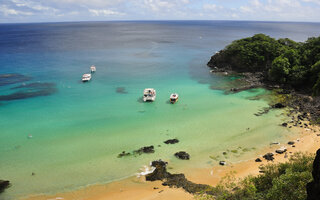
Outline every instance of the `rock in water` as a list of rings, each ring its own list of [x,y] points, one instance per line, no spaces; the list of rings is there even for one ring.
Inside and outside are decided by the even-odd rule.
[[[163,142],[166,144],[175,144],[179,142],[179,140],[177,139],[170,139]]]
[[[313,165],[313,172],[312,170],[313,181],[307,184],[306,188],[307,190],[307,200],[319,200],[320,198],[320,149],[318,149]]]
[[[146,180],[149,181],[153,181],[165,179],[169,177],[169,173],[166,171],[166,167],[168,163],[164,161],[160,160],[156,161],[152,161],[151,163],[151,166],[157,168],[151,173],[146,175]]]
[[[6,180],[0,180],[0,193],[1,193],[10,186],[10,182]]]
[[[257,162],[261,162],[263,161],[259,158],[258,158],[254,161]]]
[[[140,154],[145,153],[154,153],[155,151],[154,150],[154,146],[152,145],[153,146],[149,146],[143,147],[139,149],[134,151],[134,153]]]
[[[123,151],[123,152],[118,155],[118,158],[121,158],[122,157],[131,155],[131,153]]]
[[[174,154],[177,158],[184,160],[189,160],[190,158],[190,156],[187,152],[181,151]]]

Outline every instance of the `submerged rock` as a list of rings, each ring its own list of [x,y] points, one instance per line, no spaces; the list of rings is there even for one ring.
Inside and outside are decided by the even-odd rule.
[[[313,172],[312,170],[313,181],[309,183],[306,185],[307,193],[307,200],[319,200],[320,198],[320,149],[318,149],[316,155],[315,159],[313,163]]]
[[[10,187],[10,182],[6,180],[0,180],[0,193],[1,193],[6,189],[9,187]]]
[[[187,192],[192,194],[196,194],[200,192],[213,195],[213,187],[208,185],[202,184],[197,184],[187,180],[184,174],[172,174],[168,172],[167,171],[166,167],[168,163],[164,161],[160,160],[156,161],[153,161],[150,165],[156,169],[151,173],[147,175],[146,176],[146,180],[149,181],[155,181],[159,180],[163,181],[162,185],[171,187],[182,188]]]
[[[123,152],[118,155],[118,158],[121,158],[122,157],[131,155],[131,153],[123,151]]]
[[[287,127],[289,125],[286,123],[282,123],[283,128],[284,127]]]
[[[17,83],[24,82],[31,80],[31,77],[26,76],[21,74],[0,74],[0,86],[8,85]]]
[[[181,151],[174,154],[177,158],[184,160],[189,160],[190,158],[190,156],[187,152]]]
[[[117,87],[116,90],[117,93],[123,94],[127,94],[128,93],[124,87]]]
[[[8,101],[24,99],[36,97],[41,96],[47,96],[57,92],[57,90],[54,83],[31,83],[29,84],[23,84],[23,85],[11,88],[11,89],[18,90],[18,91],[11,94],[5,95],[0,95],[0,101]]]
[[[179,142],[179,140],[177,139],[170,139],[163,142],[166,144],[175,144]]]

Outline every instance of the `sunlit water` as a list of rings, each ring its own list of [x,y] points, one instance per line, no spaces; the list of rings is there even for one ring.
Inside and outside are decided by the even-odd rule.
[[[258,89],[227,95],[223,91],[209,89],[213,86],[227,84],[227,79],[210,74],[206,64],[213,53],[221,49],[233,40],[259,33],[265,33],[277,38],[286,37],[302,42],[311,36],[317,36],[320,31],[320,24],[307,23],[227,22],[222,21],[186,22],[179,22],[113,22],[26,24],[16,24],[0,25],[0,74],[17,73],[31,78],[31,80],[0,86],[0,95],[8,100],[0,101],[0,179],[11,180],[12,186],[0,198],[13,199],[31,194],[62,192],[90,184],[109,182],[133,175],[152,160],[161,158],[169,162],[175,171],[198,167],[210,167],[218,164],[208,156],[220,154],[227,149],[238,149],[239,153],[226,159],[231,162],[239,161],[270,142],[283,140],[290,132],[279,125],[285,118],[281,111],[272,111],[260,117],[253,115],[261,109],[268,106],[266,99],[252,100],[252,97],[268,94],[264,89]],[[44,86],[42,92],[50,91],[49,95],[10,101],[9,95],[18,91],[30,92],[30,88],[11,88],[26,85],[30,83],[51,83],[50,87]],[[123,151],[131,152],[141,147],[155,145],[155,153],[119,158],[116,156]],[[157,90],[157,100],[152,103],[143,103],[141,99],[143,88],[152,87]],[[90,83],[81,83],[80,79],[83,73],[89,72],[89,67],[96,64],[97,70]],[[190,161],[182,161],[175,158],[174,153],[183,150],[191,155]],[[172,105],[168,103],[169,95],[176,91],[180,96],[179,103]],[[163,141],[177,137],[181,143],[166,146]],[[124,88],[124,92],[116,92],[119,87]]]

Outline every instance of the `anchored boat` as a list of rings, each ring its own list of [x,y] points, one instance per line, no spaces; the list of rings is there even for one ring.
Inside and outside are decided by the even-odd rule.
[[[156,97],[156,90],[152,88],[148,88],[144,90],[143,95],[143,100],[144,102],[149,101],[155,101]]]
[[[91,73],[92,73],[96,72],[96,68],[93,64],[90,68]]]
[[[179,95],[176,93],[174,93],[170,95],[170,103],[174,104],[175,103],[178,101]]]
[[[82,82],[87,82],[91,80],[91,74],[83,74],[82,78]]]

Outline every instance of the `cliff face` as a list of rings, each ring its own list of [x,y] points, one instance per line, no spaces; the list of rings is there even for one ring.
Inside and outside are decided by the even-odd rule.
[[[320,198],[320,149],[319,149],[316,154],[316,156],[313,165],[313,172],[312,170],[313,181],[307,184],[306,189],[307,187],[307,200],[319,200]]]

